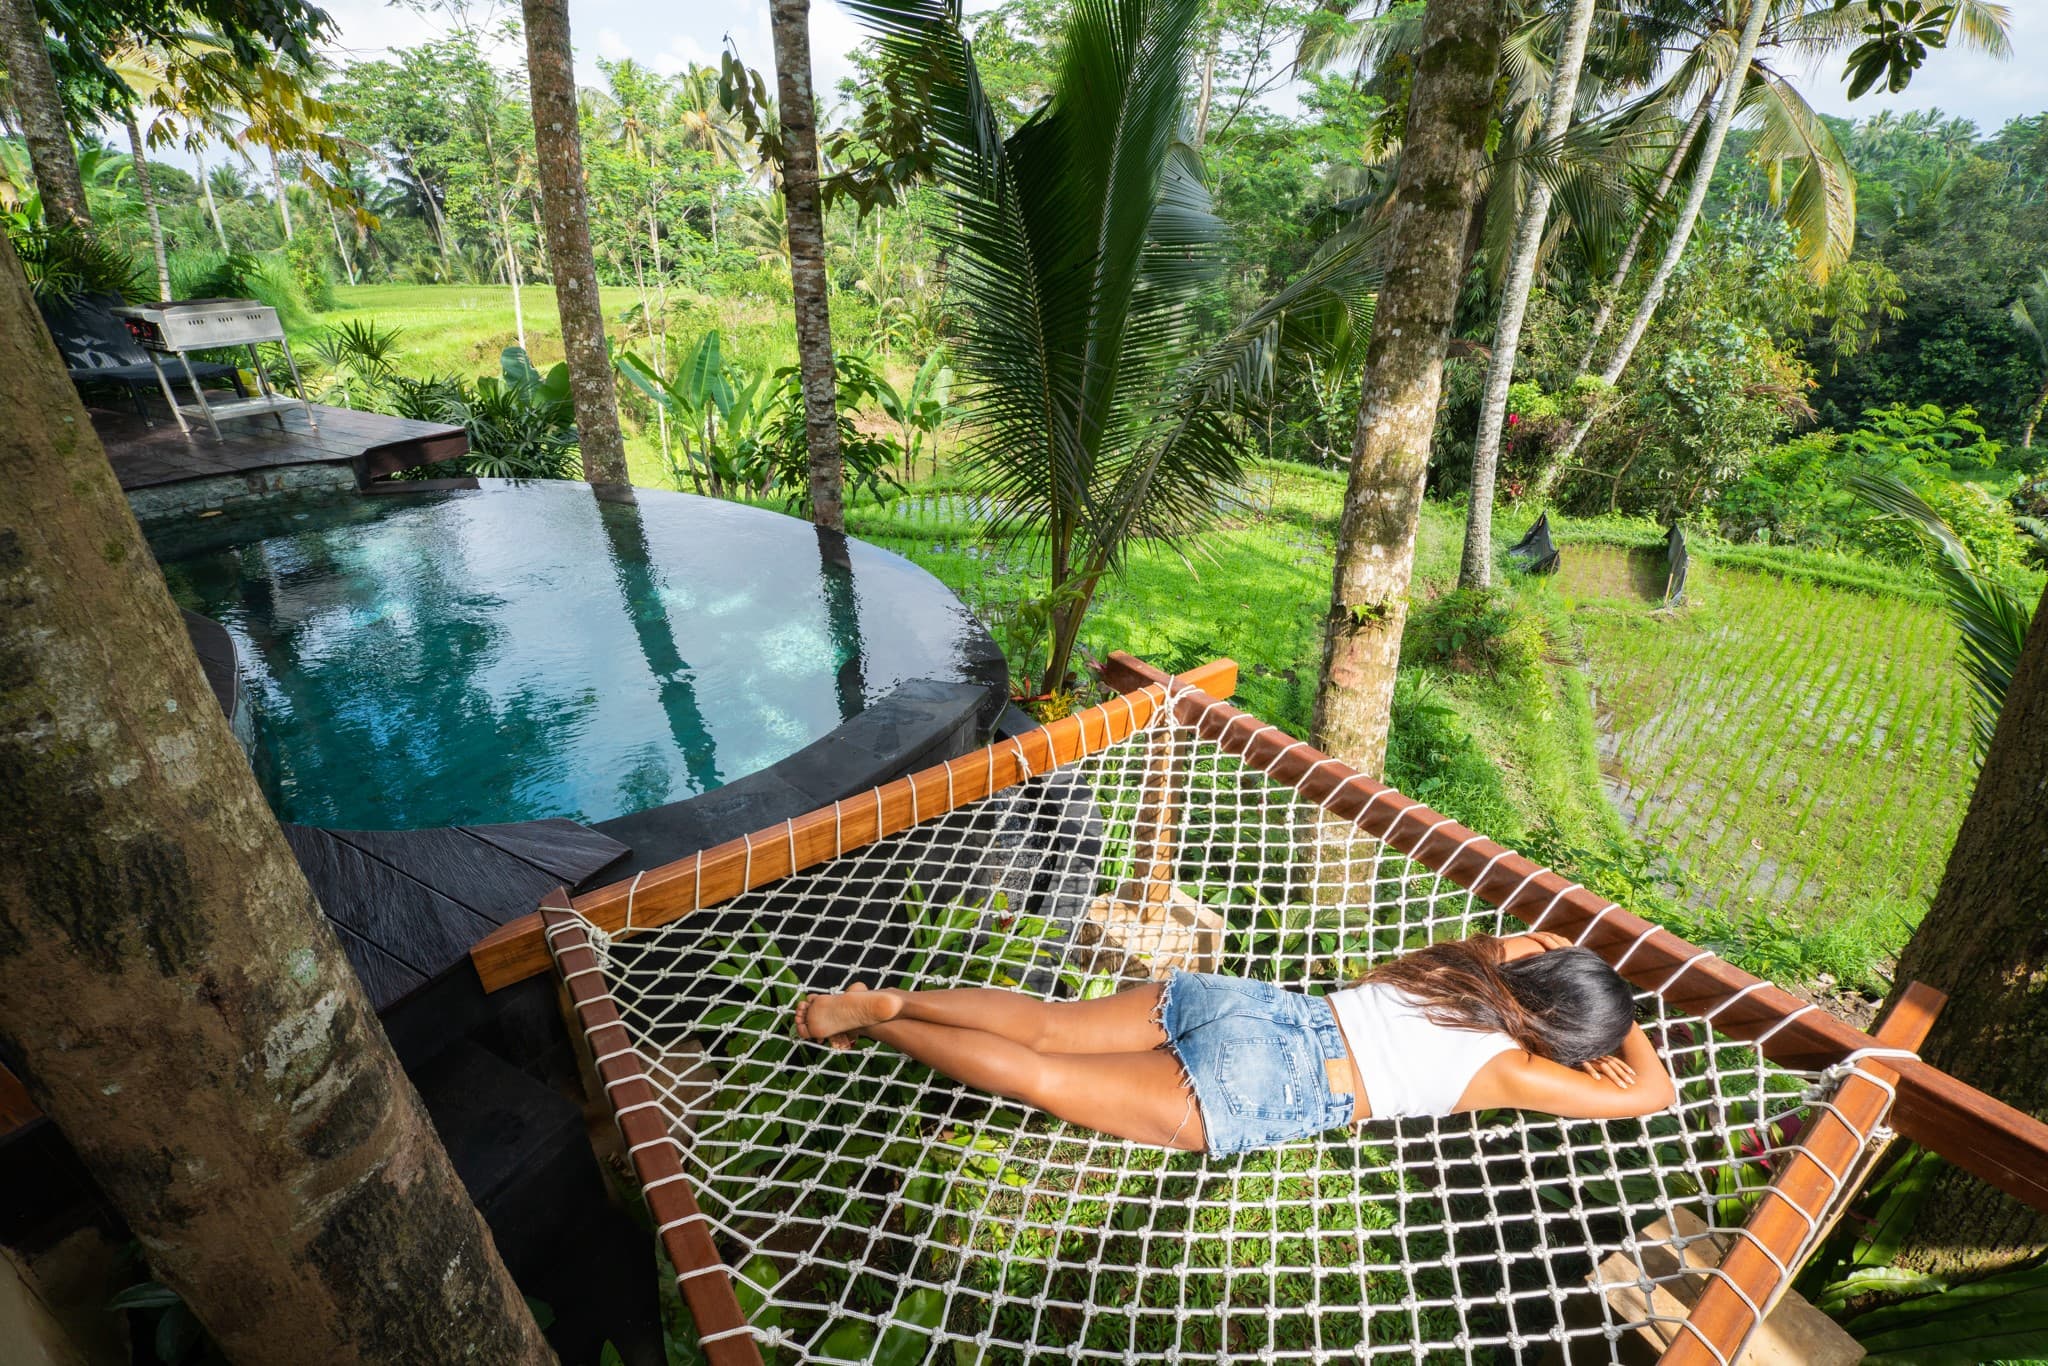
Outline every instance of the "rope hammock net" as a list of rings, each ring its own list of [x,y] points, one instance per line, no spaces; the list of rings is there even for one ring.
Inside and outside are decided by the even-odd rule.
[[[1614,907],[1587,917],[1583,891],[1176,681],[1081,714],[1071,761],[1043,730],[742,842],[735,896],[707,892],[720,867],[705,855],[592,898],[551,897],[542,920],[702,1340],[712,1359],[792,1361],[1538,1360],[1555,1343],[1574,1361],[1620,1361],[1633,1336],[1701,1361],[1730,1361],[1874,1156],[1891,1093],[1882,1046],[1806,1071],[1767,1060],[1760,1048],[1811,1010]],[[1674,1109],[1645,1119],[1574,1122],[1512,1111],[1382,1122],[1225,1160],[1123,1143],[961,1086],[878,1044],[835,1053],[794,1039],[790,1011],[798,995],[863,982],[912,988],[999,985],[1072,1000],[1186,969],[1220,971],[1322,992],[1399,953],[1448,937],[1517,932],[1523,923],[1571,931],[1641,986],[1640,1017],[1680,1089]],[[1796,1165],[1809,1195],[1782,1193]]]

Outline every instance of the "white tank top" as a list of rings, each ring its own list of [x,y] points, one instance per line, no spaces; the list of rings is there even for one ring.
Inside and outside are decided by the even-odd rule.
[[[1448,1028],[1431,1022],[1413,1000],[1391,985],[1369,983],[1328,993],[1327,997],[1351,1047],[1373,1119],[1450,1115],[1479,1069],[1499,1054],[1522,1047],[1507,1035],[1497,1032]]]

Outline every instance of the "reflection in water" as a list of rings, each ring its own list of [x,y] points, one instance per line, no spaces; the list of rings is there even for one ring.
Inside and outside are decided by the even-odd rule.
[[[222,622],[235,635],[257,729],[255,765],[280,817],[336,827],[401,828],[565,816],[594,822],[702,792],[787,757],[908,679],[968,677],[966,651],[987,641],[940,582],[900,558],[772,513],[690,496],[642,490],[635,502],[596,501],[586,484],[562,483],[298,503],[210,530],[211,540],[163,547],[165,574],[179,603]]]
[[[691,670],[680,654],[667,610],[662,572],[649,549],[639,503],[631,488],[593,492],[615,578],[642,655],[653,678],[677,751],[683,756],[690,791],[705,791],[723,784],[716,761],[716,747],[699,711]],[[643,785],[632,793],[638,808],[654,804]]]
[[[822,527],[814,527],[818,545],[821,585],[835,661],[835,679],[841,719],[850,718],[866,708],[865,667],[857,595],[854,585],[850,548],[846,536]]]

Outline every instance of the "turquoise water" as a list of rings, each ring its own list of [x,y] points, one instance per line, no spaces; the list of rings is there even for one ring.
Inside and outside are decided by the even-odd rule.
[[[221,518],[156,544],[175,599],[227,626],[241,654],[245,700],[255,713],[253,765],[281,819],[339,828],[414,828],[562,816],[594,822],[701,793],[787,757],[908,678],[957,679],[980,629],[943,584],[902,558],[774,513],[686,495],[642,490],[635,503],[600,502],[584,484],[565,482],[303,502],[231,523]]]

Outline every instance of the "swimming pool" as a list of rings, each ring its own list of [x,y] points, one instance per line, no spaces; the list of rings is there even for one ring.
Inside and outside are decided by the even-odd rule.
[[[632,502],[602,500],[580,482],[486,483],[477,489],[310,500],[159,536],[155,547],[178,603],[224,624],[235,639],[253,724],[251,761],[280,819],[335,828],[405,829],[563,817],[594,823],[711,790],[792,755],[908,679],[970,680],[990,649],[987,635],[943,583],[899,556],[776,513],[692,495],[642,490]]]

